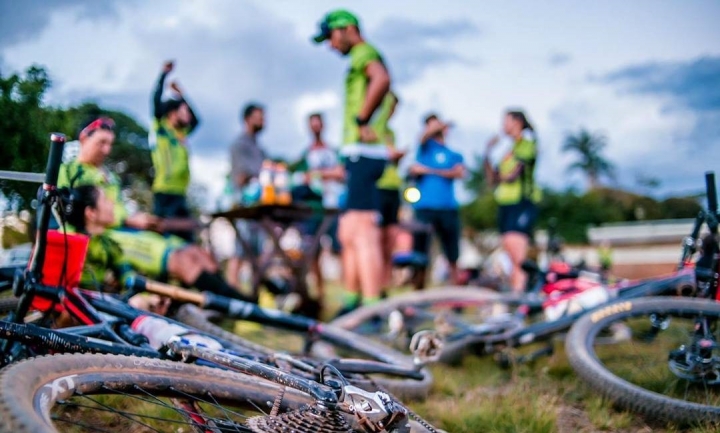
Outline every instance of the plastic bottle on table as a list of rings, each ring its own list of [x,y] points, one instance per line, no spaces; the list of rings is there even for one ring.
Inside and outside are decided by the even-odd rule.
[[[254,177],[249,180],[247,185],[243,188],[242,201],[243,205],[248,206],[256,204],[260,200],[262,191],[261,190],[261,186],[257,177]]]
[[[258,178],[259,183],[261,188],[260,203],[266,205],[275,204],[276,200],[275,187],[273,183],[273,163],[269,160],[264,160]]]
[[[131,327],[137,333],[143,335],[149,340],[149,344],[155,349],[159,349],[167,344],[172,337],[178,336],[192,344],[200,344],[214,350],[218,350],[222,349],[222,345],[217,341],[211,338],[199,334],[193,333],[191,329],[153,316],[143,315],[134,320]]]
[[[274,180],[275,196],[276,204],[283,205],[289,205],[292,200],[290,188],[289,176],[286,164],[282,163],[276,164]]]

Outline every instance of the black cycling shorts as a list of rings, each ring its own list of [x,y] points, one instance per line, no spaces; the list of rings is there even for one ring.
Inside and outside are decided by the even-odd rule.
[[[512,232],[522,233],[531,238],[538,213],[537,206],[529,200],[522,200],[520,203],[512,205],[505,205],[499,206],[498,215],[498,222],[499,230],[501,234]]]

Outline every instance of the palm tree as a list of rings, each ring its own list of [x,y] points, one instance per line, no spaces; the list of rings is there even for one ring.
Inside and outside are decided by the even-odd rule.
[[[607,140],[605,136],[600,133],[592,133],[585,129],[581,129],[577,134],[568,134],[565,138],[562,149],[563,152],[571,152],[576,154],[577,160],[568,167],[568,171],[580,170],[588,177],[590,188],[593,189],[599,186],[600,177],[605,176],[613,179],[615,172],[615,166],[601,154],[607,145]]]

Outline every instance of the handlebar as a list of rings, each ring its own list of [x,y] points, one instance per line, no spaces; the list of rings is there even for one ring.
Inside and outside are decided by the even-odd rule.
[[[705,172],[706,189],[708,208],[707,223],[712,234],[717,234],[718,226],[718,221],[717,217],[718,213],[718,203],[715,176],[714,172]]]
[[[50,151],[45,173],[45,179],[42,189],[41,203],[39,210],[39,220],[36,237],[36,243],[32,261],[30,265],[30,272],[35,275],[39,275],[43,265],[45,257],[45,251],[47,239],[47,232],[50,220],[51,212],[49,200],[52,194],[56,189],[58,176],[62,159],[63,151],[66,138],[64,134],[58,133],[52,133],[50,136]]]

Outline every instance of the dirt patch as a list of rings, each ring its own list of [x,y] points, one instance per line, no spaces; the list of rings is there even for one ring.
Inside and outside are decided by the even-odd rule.
[[[570,406],[561,406],[558,410],[556,424],[558,433],[592,433],[597,431],[589,419],[586,413],[581,409]]]

